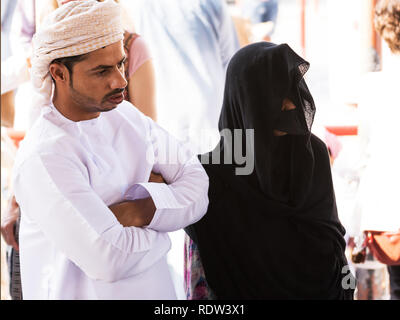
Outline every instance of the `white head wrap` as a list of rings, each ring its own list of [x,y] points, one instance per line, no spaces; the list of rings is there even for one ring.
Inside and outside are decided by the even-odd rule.
[[[31,76],[33,86],[40,95],[40,101],[36,102],[37,106],[44,106],[50,103],[52,91],[52,82],[49,70],[49,65],[54,59],[79,55],[91,52],[119,41],[123,39],[123,30],[121,22],[120,7],[112,0],[107,0],[103,2],[99,2],[95,0],[87,0],[85,1],[72,1],[62,6],[50,14],[44,21],[40,29],[33,37],[33,52]]]

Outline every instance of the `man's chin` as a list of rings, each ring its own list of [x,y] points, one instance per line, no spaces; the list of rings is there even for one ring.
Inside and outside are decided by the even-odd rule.
[[[106,112],[111,111],[117,107],[119,105],[117,104],[106,104],[108,105],[104,105],[98,108],[100,112]]]

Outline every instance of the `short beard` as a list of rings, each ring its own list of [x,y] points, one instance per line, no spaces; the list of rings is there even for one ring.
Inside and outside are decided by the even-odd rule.
[[[72,79],[72,75],[70,78],[69,85],[71,94],[71,98],[76,105],[80,108],[86,112],[91,112],[95,113],[102,112],[107,112],[112,110],[117,106],[110,108],[111,107],[106,108],[102,108],[102,103],[106,102],[109,97],[119,93],[123,93],[125,89],[124,88],[116,89],[104,96],[100,103],[96,101],[91,98],[84,95],[74,88]]]
[[[79,106],[78,107],[86,112],[91,112],[95,113],[104,111],[108,111],[108,108],[107,110],[103,110],[101,109],[101,105],[97,102],[90,98],[82,94],[77,90],[73,87],[72,76],[70,79],[70,93],[71,98],[75,105]]]

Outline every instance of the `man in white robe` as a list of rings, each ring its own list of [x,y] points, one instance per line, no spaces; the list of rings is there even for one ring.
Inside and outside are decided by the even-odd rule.
[[[117,5],[112,1],[99,2],[90,0],[70,2],[54,12],[44,21],[44,27],[34,36],[34,55],[32,67],[32,80],[40,95],[42,114],[27,134],[19,149],[14,169],[14,182],[15,196],[21,210],[20,243],[21,273],[24,299],[175,299],[176,295],[166,260],[170,242],[167,232],[178,230],[197,221],[205,214],[208,203],[208,178],[197,158],[185,150],[167,133],[122,98],[126,84],[123,67],[125,57]],[[163,177],[154,183],[152,171]]]

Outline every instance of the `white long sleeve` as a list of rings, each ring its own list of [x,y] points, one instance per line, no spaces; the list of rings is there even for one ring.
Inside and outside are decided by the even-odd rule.
[[[154,122],[148,118],[149,138],[152,142],[153,149],[154,163],[153,171],[161,174],[168,184],[156,183],[138,183],[149,193],[153,200],[157,209],[154,216],[148,228],[164,232],[172,232],[183,228],[198,221],[206,212],[208,204],[208,191],[209,179],[198,159],[180,143]],[[131,192],[137,190],[137,184],[128,192],[128,199]]]

